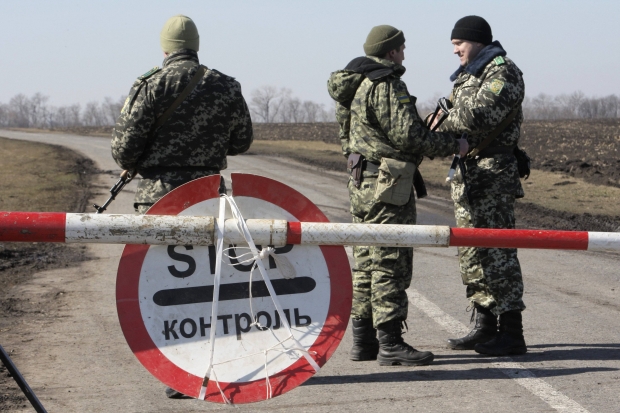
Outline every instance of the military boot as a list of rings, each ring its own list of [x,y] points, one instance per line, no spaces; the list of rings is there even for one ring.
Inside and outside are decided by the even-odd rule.
[[[497,317],[489,309],[475,305],[474,310],[476,319],[476,323],[473,329],[464,337],[452,339],[448,339],[448,347],[455,350],[473,350],[476,344],[481,343],[486,343],[495,337],[497,333]],[[473,319],[474,314],[472,314]]]
[[[522,315],[521,310],[514,310],[499,315],[499,331],[496,337],[487,343],[476,344],[474,350],[478,353],[493,356],[518,355],[527,353],[527,349],[523,334]]]
[[[418,351],[403,340],[402,336],[401,321],[394,320],[381,324],[378,328],[379,351],[377,359],[381,366],[391,366],[396,365],[415,366],[428,365],[433,361],[434,357],[433,353],[429,352],[424,352]]]
[[[376,337],[378,331],[373,327],[373,323],[372,319],[352,319],[353,342],[353,346],[350,353],[350,360],[355,361],[363,361],[376,360],[379,349],[379,343]]]
[[[165,393],[168,398],[175,399],[180,399],[186,397],[184,394],[177,391],[169,387],[166,387],[165,392]]]

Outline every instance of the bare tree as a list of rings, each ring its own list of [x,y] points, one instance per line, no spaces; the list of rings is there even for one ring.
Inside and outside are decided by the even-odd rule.
[[[76,126],[80,126],[82,124],[81,119],[81,105],[79,104],[74,104],[67,107],[68,113],[68,122],[67,126],[72,127]]]
[[[123,107],[126,96],[121,96],[120,100],[114,101],[109,97],[104,97],[104,103],[102,104],[102,108],[105,114],[105,123],[109,125],[114,125],[117,119],[120,114],[122,107]]]
[[[28,102],[29,106],[29,122],[30,126],[35,127],[40,127],[45,126],[47,108],[46,104],[49,99],[49,97],[37,92],[30,98]]]
[[[106,124],[106,116],[104,111],[101,106],[98,102],[88,102],[84,110],[83,117],[83,121],[85,125],[98,127],[102,126]]]
[[[0,126],[9,126],[9,113],[10,113],[8,105],[0,103]]]
[[[302,107],[305,114],[305,118],[306,122],[316,122],[320,119],[322,110],[322,106],[321,105],[311,101],[305,101],[302,103]]]
[[[18,94],[12,98],[9,102],[10,111],[10,122],[11,126],[24,127],[30,127],[30,106],[29,99],[23,94]]]
[[[271,123],[276,120],[282,104],[282,97],[286,92],[283,90],[278,90],[276,87],[267,85],[253,91],[250,103],[250,109],[252,113],[258,117],[257,121],[262,122]]]

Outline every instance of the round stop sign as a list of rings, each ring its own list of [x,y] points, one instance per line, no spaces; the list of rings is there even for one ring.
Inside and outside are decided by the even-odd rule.
[[[207,387],[206,400],[223,403],[225,398],[234,403],[254,402],[282,394],[301,384],[316,372],[304,356],[309,355],[321,367],[335,351],[346,329],[350,312],[352,288],[348,259],[343,247],[290,245],[275,248],[275,254],[285,257],[295,270],[295,277],[284,279],[273,256],[262,260],[283,312],[278,311],[258,270],[252,271],[253,261],[241,256],[249,251],[246,245],[226,245],[222,264],[217,317],[211,320],[216,254],[215,247],[126,245],[120,262],[117,278],[117,308],[122,329],[130,348],[142,364],[163,383],[189,396],[198,397],[210,356],[210,328],[216,326],[212,373]],[[283,219],[289,221],[326,222],[327,218],[314,204],[301,194],[280,182],[256,175],[232,174],[232,195],[245,219]],[[216,175],[189,182],[166,195],[149,210],[147,214],[166,215],[218,216],[220,175]],[[283,316],[290,325],[294,340],[282,321]]]

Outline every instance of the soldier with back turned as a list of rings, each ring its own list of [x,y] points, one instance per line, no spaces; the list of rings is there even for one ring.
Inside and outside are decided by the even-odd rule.
[[[239,84],[235,79],[200,64],[198,59],[199,41],[198,31],[193,21],[185,16],[177,15],[167,21],[160,35],[160,42],[165,58],[162,68],[155,68],[141,76],[134,82],[114,129],[112,143],[112,156],[121,168],[139,173],[141,177],[135,197],[134,208],[137,213],[143,214],[163,196],[175,188],[194,179],[218,173],[227,167],[226,156],[239,154],[248,150],[253,140],[253,133],[250,115]],[[166,392],[168,397],[175,398],[184,397],[181,393],[167,387]]]
[[[134,209],[142,215],[161,197],[180,185],[200,177],[216,174],[227,167],[226,156],[239,154],[248,150],[253,140],[253,132],[249,111],[241,92],[240,84],[233,78],[201,65],[198,60],[199,38],[198,31],[193,21],[185,16],[179,15],[168,19],[161,33],[160,40],[165,59],[161,68],[155,68],[141,76],[134,82],[114,129],[112,144],[112,155],[119,166],[130,171],[136,171],[142,176],[135,198]],[[188,94],[162,125],[157,123],[187,89]],[[190,85],[195,76],[197,82],[194,86]]]

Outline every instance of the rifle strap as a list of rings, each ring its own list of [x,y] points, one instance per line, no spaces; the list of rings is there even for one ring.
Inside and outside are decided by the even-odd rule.
[[[166,122],[178,107],[195,88],[208,69],[204,65],[199,65],[198,69],[188,84],[173,103],[156,121],[149,134],[147,143],[140,157],[136,163],[136,169],[132,174],[140,173],[140,162],[153,144],[154,137],[153,136],[156,130]]]
[[[520,104],[515,107],[507,117],[498,125],[496,129],[492,132],[475,148],[467,156],[472,158],[476,156],[490,144],[500,133],[504,131],[507,126],[513,121],[518,113],[520,106]]]
[[[198,69],[188,84],[185,88],[173,103],[157,120],[152,129],[153,132],[167,121],[173,113],[178,107],[196,87],[200,80],[204,75],[207,69],[204,65],[199,65]]]

